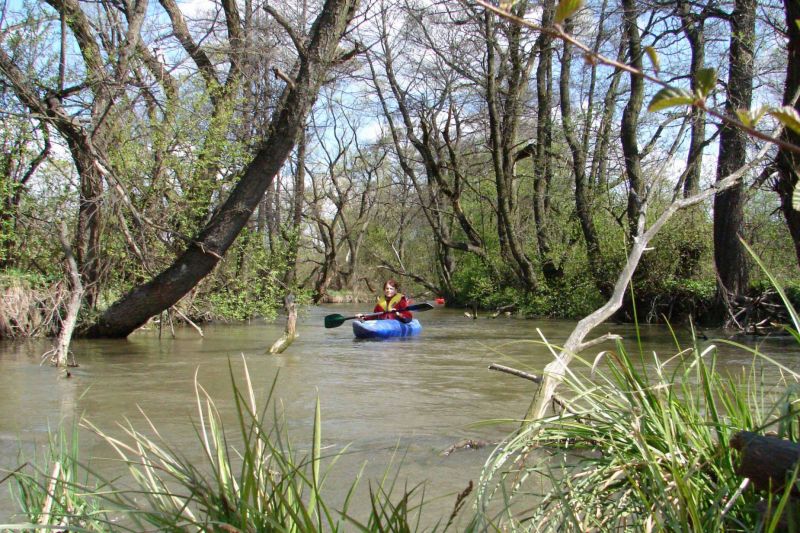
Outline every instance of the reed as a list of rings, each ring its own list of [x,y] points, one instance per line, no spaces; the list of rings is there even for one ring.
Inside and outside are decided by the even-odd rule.
[[[477,492],[476,511],[470,531],[656,531],[751,532],[794,531],[791,519],[785,520],[792,492],[799,488],[796,471],[780,495],[760,494],[736,473],[737,453],[729,444],[731,437],[741,429],[800,441],[800,374],[756,349],[721,340],[753,355],[751,367],[731,376],[718,368],[716,345],[700,346],[695,338],[692,346],[676,354],[666,359],[641,353],[632,356],[619,340],[614,350],[604,352],[592,361],[577,357],[566,373],[560,395],[560,413],[528,422],[496,449],[484,467]],[[771,280],[789,310],[793,325],[786,328],[800,343],[798,317],[776,280]]]
[[[29,337],[50,336],[55,335],[60,327],[60,311],[67,296],[67,292],[62,283],[49,284],[35,283],[20,276],[0,272],[0,339],[12,339]]]
[[[2,480],[13,478],[11,492],[18,504],[22,514],[27,517],[28,523],[0,524],[2,530],[46,531],[107,532],[114,531],[113,522],[106,511],[99,507],[100,502],[96,495],[105,489],[90,481],[93,477],[90,469],[79,462],[78,427],[73,427],[70,433],[63,429],[51,433],[44,457],[27,462]],[[37,463],[46,465],[45,469],[37,468]]]
[[[567,412],[533,422],[499,448],[484,471],[479,491],[475,529],[486,529],[496,525],[504,528],[539,531],[594,531],[625,530],[660,531],[764,531],[762,495],[742,489],[742,480],[735,472],[735,453],[727,444],[734,433],[742,429],[767,428],[780,425],[780,410],[788,398],[772,403],[766,395],[760,372],[754,370],[745,378],[723,378],[715,367],[714,349],[692,349],[679,355],[677,361],[652,358],[653,375],[646,374],[619,343],[615,351],[609,353],[608,369],[592,371],[593,364],[582,360],[585,372],[571,371],[564,382]],[[492,514],[490,501],[499,497],[502,511]]]
[[[409,532],[418,530],[422,503],[411,503],[414,490],[404,490],[397,496],[396,478],[387,475],[375,486],[369,486],[369,515],[361,520],[351,514],[349,508],[360,480],[358,474],[346,492],[343,507],[333,510],[325,501],[323,490],[327,475],[345,450],[329,456],[323,455],[320,407],[318,401],[315,409],[311,449],[304,454],[296,450],[288,438],[282,418],[274,408],[270,411],[274,383],[263,406],[259,409],[246,363],[244,367],[244,383],[239,385],[234,378],[233,366],[229,364],[235,409],[235,429],[225,429],[216,403],[195,379],[197,418],[195,427],[203,459],[191,461],[170,445],[146,415],[147,431],[142,431],[129,422],[121,425],[125,436],[116,437],[86,421],[81,424],[108,442],[127,467],[129,477],[112,482],[98,478],[97,490],[87,490],[71,482],[80,471],[89,472],[79,465],[77,443],[69,451],[61,449],[57,458],[52,457],[45,469],[53,469],[50,475],[15,472],[14,476],[20,488],[20,506],[29,523],[3,526],[9,529],[28,529],[46,516],[53,524],[68,524],[71,531],[208,531],[235,532],[388,531]],[[64,464],[69,464],[70,477],[62,482],[65,470]],[[80,499],[74,497],[76,489],[80,489]]]

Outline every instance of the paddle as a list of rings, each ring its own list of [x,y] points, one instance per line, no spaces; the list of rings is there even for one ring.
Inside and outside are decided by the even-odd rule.
[[[324,319],[324,328],[334,328],[338,327],[348,320],[359,318],[358,316],[354,316],[346,317],[339,314],[326,315]],[[425,311],[435,308],[431,303],[420,303],[418,304],[411,305],[400,311]],[[377,313],[367,314],[363,318],[373,318],[385,314],[382,312]],[[398,312],[398,310],[394,310],[390,312]]]

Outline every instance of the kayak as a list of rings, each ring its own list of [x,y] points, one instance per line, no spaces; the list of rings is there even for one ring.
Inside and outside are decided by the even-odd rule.
[[[352,322],[353,333],[358,338],[383,338],[413,336],[418,335],[421,331],[421,326],[417,318],[408,323],[403,323],[397,320],[382,320],[358,321]]]

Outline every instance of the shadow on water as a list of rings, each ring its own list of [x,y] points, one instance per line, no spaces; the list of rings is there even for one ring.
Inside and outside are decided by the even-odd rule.
[[[555,344],[563,342],[575,323],[555,320],[529,321],[507,318],[469,320],[459,310],[437,309],[416,315],[424,325],[421,335],[383,342],[353,338],[350,324],[325,330],[323,316],[333,313],[352,314],[364,310],[352,305],[329,305],[301,310],[298,325],[299,338],[280,356],[265,353],[283,331],[283,323],[205,324],[203,338],[190,328],[178,329],[173,339],[167,332],[139,331],[126,340],[76,340],[72,347],[79,365],[68,380],[49,367],[40,365],[40,355],[50,346],[46,341],[0,342],[0,468],[15,469],[20,448],[27,454],[46,441],[48,430],[82,415],[104,430],[120,435],[115,423],[128,419],[144,430],[143,410],[169,441],[190,459],[201,455],[192,421],[195,414],[194,375],[232,424],[233,410],[228,361],[232,360],[236,379],[241,378],[241,357],[245,359],[258,394],[263,398],[278,374],[275,395],[289,434],[300,450],[309,448],[315,401],[319,396],[322,412],[323,447],[332,455],[348,447],[325,484],[335,494],[348,488],[364,463],[364,480],[381,478],[388,466],[402,460],[402,485],[424,484],[426,497],[447,496],[432,502],[425,514],[430,522],[449,515],[456,494],[477,478],[491,447],[443,456],[442,452],[460,440],[470,438],[496,442],[517,426],[516,420],[527,408],[536,386],[528,381],[486,369],[493,362],[539,374],[552,357],[537,331]],[[83,434],[82,458],[92,457],[93,466],[110,477],[123,471],[110,450],[90,435]],[[669,330],[663,326],[646,326],[639,331],[646,351],[672,355],[677,351]],[[1,486],[0,523],[8,521],[15,508]],[[793,360],[797,351],[796,345],[775,340],[775,352]],[[611,330],[627,336],[627,343],[635,343],[635,332],[631,326],[611,326]],[[750,366],[749,354],[730,354],[727,364]],[[689,345],[689,332],[682,332],[680,341]],[[495,424],[481,424],[489,420],[502,421]]]

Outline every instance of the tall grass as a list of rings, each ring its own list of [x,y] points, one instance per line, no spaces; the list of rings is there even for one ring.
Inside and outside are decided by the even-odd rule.
[[[113,531],[111,518],[100,506],[100,500],[94,496],[104,489],[96,484],[91,484],[92,473],[79,462],[78,437],[77,427],[73,427],[71,434],[63,430],[52,433],[43,458],[27,463],[4,479],[14,477],[14,482],[11,491],[24,515],[28,518],[29,522],[20,524],[0,524],[1,530],[76,531]],[[45,470],[36,467],[37,463],[47,465]]]
[[[778,495],[759,493],[737,474],[737,451],[730,446],[731,437],[742,430],[760,433],[769,432],[796,442],[800,439],[800,374],[758,350],[721,340],[753,354],[752,368],[735,375],[724,375],[718,368],[716,346],[700,347],[695,339],[692,347],[664,360],[655,354],[645,357],[640,345],[638,357],[631,356],[621,341],[591,362],[577,357],[567,370],[560,396],[562,410],[555,415],[528,422],[496,449],[484,467],[476,498],[476,513],[469,529],[507,531],[758,531],[795,530],[797,472],[789,473],[785,490]],[[800,320],[781,287],[751,251],[781,297],[793,323],[785,328],[800,342]]]
[[[733,378],[723,378],[717,370],[714,347],[701,351],[697,346],[665,362],[653,355],[649,376],[619,342],[615,351],[609,352],[607,369],[599,370],[587,361],[575,359],[579,366],[569,372],[563,396],[568,412],[532,422],[499,449],[485,469],[478,498],[478,513],[474,525],[475,529],[506,528],[539,531],[603,531],[618,530],[669,531],[763,531],[761,496],[754,491],[742,490],[742,479],[736,475],[736,454],[727,444],[733,434],[742,429],[767,428],[769,419],[779,424],[781,407],[786,407],[786,401],[775,402],[767,394],[769,388],[758,371]],[[493,499],[500,499],[502,512],[491,512]]]
[[[323,455],[320,408],[316,405],[310,451],[301,454],[291,443],[277,409],[270,410],[273,387],[262,407],[258,407],[246,363],[243,385],[237,384],[230,364],[235,414],[234,429],[226,429],[216,403],[195,379],[197,411],[196,432],[202,452],[202,460],[190,460],[169,444],[148,417],[146,431],[139,430],[129,422],[121,426],[125,436],[116,437],[84,420],[84,425],[110,444],[127,467],[129,477],[112,483],[101,479],[102,490],[86,493],[75,484],[70,491],[46,488],[56,476],[43,477],[20,472],[14,474],[23,496],[21,508],[32,523],[36,523],[45,508],[44,501],[48,495],[58,509],[69,509],[61,514],[49,511],[53,517],[69,515],[70,531],[198,531],[247,532],[366,531],[410,532],[418,529],[421,510],[413,489],[397,491],[396,480],[388,475],[369,490],[368,515],[361,519],[349,511],[360,480],[360,474],[355,472],[353,484],[344,489],[344,504],[335,511],[327,504],[323,493],[326,477],[344,451],[330,456]],[[66,454],[72,467],[78,468],[77,447]],[[70,503],[78,489],[85,504],[79,507]],[[24,530],[31,524],[19,524],[11,527]],[[113,528],[107,528],[112,516]]]
[[[68,295],[66,287],[61,283],[47,283],[43,280],[30,280],[21,275],[4,271],[0,273],[0,339],[10,339],[45,336],[54,336],[60,328],[60,311],[63,307]]]

